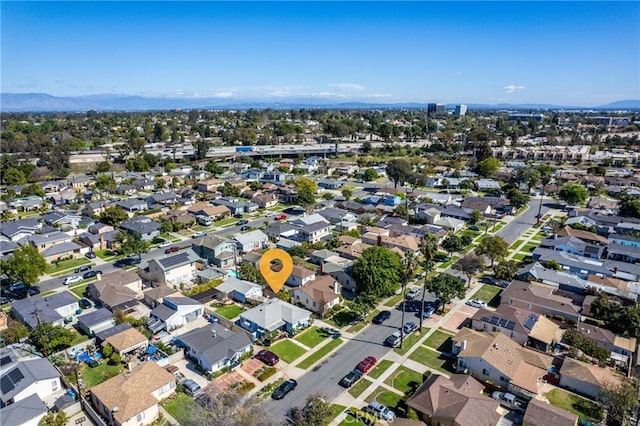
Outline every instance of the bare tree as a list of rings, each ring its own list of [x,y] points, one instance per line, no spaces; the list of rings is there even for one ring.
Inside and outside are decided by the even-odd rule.
[[[180,418],[176,419],[184,426],[275,426],[282,423],[272,418],[261,402],[254,396],[247,396],[230,390],[212,395],[207,394],[207,397],[200,400],[203,405],[194,405],[193,409],[181,413]]]

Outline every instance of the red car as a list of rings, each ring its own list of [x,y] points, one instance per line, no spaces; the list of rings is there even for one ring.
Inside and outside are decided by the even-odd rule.
[[[365,373],[371,369],[377,363],[377,359],[372,356],[368,356],[358,364],[354,369],[358,370],[364,374]]]
[[[283,220],[287,218],[288,217],[284,214],[280,214],[275,217],[276,220]]]
[[[165,254],[167,254],[176,252],[180,250],[180,247],[174,246],[172,247],[170,247],[165,250]]]
[[[255,357],[266,364],[270,366],[273,366],[279,362],[279,358],[277,355],[270,351],[266,350],[262,350],[257,353]]]

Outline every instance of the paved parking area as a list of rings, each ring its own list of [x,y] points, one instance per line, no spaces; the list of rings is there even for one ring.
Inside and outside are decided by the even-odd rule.
[[[443,329],[454,334],[456,334],[466,323],[473,315],[474,313],[468,311],[467,306],[461,306],[456,312],[449,316],[449,317],[441,327]],[[470,308],[476,311],[476,308]]]
[[[184,359],[172,364],[179,368],[181,373],[187,378],[195,381],[199,385],[204,388],[210,384],[209,380],[205,377],[200,374],[196,369],[193,363],[185,359]]]
[[[245,377],[243,377],[239,372],[232,371],[221,376],[213,380],[211,387],[219,392],[223,392],[230,386],[234,384],[239,382],[246,381]]]
[[[248,374],[252,376],[253,376],[256,371],[265,366],[266,365],[257,359],[253,358],[249,358],[242,363],[242,370],[243,370]]]

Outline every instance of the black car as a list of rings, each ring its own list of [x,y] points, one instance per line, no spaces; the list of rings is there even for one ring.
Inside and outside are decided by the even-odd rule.
[[[289,379],[281,384],[271,395],[273,399],[278,400],[282,399],[289,393],[294,390],[297,386],[297,381],[293,379]]]
[[[92,307],[92,305],[90,301],[84,298],[83,298],[79,300],[79,306],[84,309],[88,309]]]
[[[344,386],[342,387],[349,388],[355,383],[362,377],[362,373],[358,370],[352,370],[340,380],[339,385]]]
[[[248,224],[249,221],[246,219],[244,219],[239,221],[235,224],[238,226],[240,226]]]
[[[96,257],[96,256],[95,252],[91,251],[90,251],[85,254],[85,256],[86,258],[91,259],[95,259]]]
[[[92,270],[83,274],[83,279],[87,279],[90,278],[95,277],[99,274],[101,274],[101,271],[99,270]]]
[[[238,213],[234,214],[235,219],[236,218],[241,218],[239,219],[243,218],[243,214],[239,213]]]
[[[377,324],[381,324],[385,321],[389,319],[391,315],[391,313],[392,312],[384,310],[386,311],[382,311],[375,316],[372,321],[372,323]]]
[[[33,286],[29,288],[28,292],[30,296],[33,296],[41,293],[41,292],[40,288],[36,286]]]
[[[0,296],[0,305],[3,305],[9,303],[13,301],[13,299],[8,297],[2,296]]]
[[[241,233],[242,232],[247,231],[251,229],[251,227],[247,225],[245,225],[240,228]]]

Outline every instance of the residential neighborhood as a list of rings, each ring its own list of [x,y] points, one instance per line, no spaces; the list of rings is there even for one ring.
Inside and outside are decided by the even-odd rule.
[[[464,118],[448,115],[428,117],[428,122],[441,129],[423,137],[409,137],[409,119],[398,112],[387,124],[399,130],[395,138],[356,129],[352,139],[323,132],[317,121],[277,113],[299,126],[300,141],[282,137],[268,144],[224,145],[221,137],[197,135],[187,128],[210,116],[175,116],[177,140],[143,140],[138,154],[123,141],[101,154],[89,149],[71,155],[71,161],[97,156],[92,168],[44,180],[14,179],[25,172],[13,165],[3,164],[0,241],[2,271],[0,419],[3,425],[36,425],[49,413],[64,413],[64,425],[190,425],[190,416],[213,409],[218,398],[232,394],[265,410],[265,424],[286,424],[296,413],[324,409],[324,424],[479,425],[549,425],[597,425],[637,423],[637,393],[640,275],[640,169],[636,169],[637,118],[600,128],[593,114],[574,114],[525,123],[497,112],[464,121],[472,130],[453,132]],[[288,252],[294,266],[278,292],[268,284],[259,263],[265,252],[277,248]],[[583,135],[579,144],[559,129],[559,122]],[[154,117],[161,128],[171,128],[166,112]],[[442,154],[452,142],[457,144],[456,160]],[[505,129],[525,131],[516,142]],[[156,161],[140,169],[135,161]],[[244,121],[248,111],[232,113]]]

